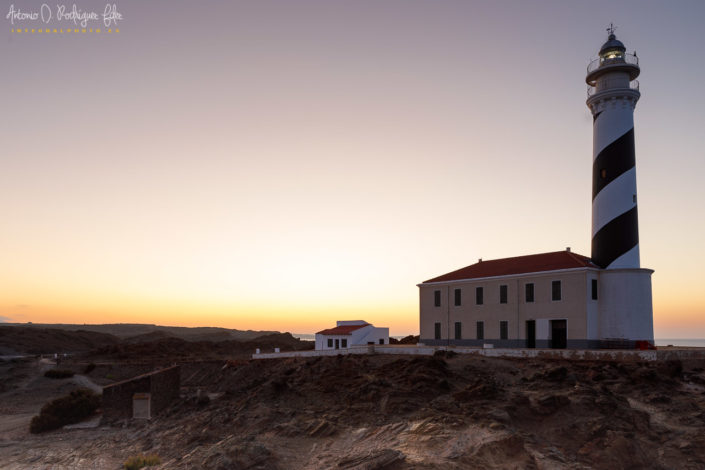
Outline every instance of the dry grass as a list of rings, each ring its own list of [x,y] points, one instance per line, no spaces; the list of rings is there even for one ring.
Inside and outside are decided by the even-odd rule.
[[[129,458],[125,462],[123,466],[125,470],[138,470],[144,467],[152,466],[157,465],[161,463],[161,458],[157,455],[138,455]]]

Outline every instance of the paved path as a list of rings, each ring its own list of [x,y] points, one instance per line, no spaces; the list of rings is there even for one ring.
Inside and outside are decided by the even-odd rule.
[[[89,377],[82,375],[75,375],[70,379],[76,384],[89,389],[99,394],[102,394],[102,386],[98,385],[92,381]]]

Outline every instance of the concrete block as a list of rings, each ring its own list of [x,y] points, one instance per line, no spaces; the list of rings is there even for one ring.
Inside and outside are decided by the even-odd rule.
[[[138,419],[151,419],[151,393],[135,393],[133,396],[133,418]]]

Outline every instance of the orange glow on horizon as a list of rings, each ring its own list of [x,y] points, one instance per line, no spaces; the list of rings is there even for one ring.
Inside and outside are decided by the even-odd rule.
[[[75,308],[48,308],[41,305],[31,306],[17,306],[2,310],[15,310],[15,314],[5,320],[14,322],[95,324],[114,323],[140,323],[170,326],[201,327],[219,327],[243,330],[267,330],[296,333],[313,333],[335,324],[336,320],[362,319],[377,325],[390,327],[390,334],[396,335],[418,334],[418,316],[415,311],[396,308],[381,308],[317,309],[305,308],[284,310],[259,308],[207,308],[196,306],[187,307],[182,305],[170,307],[163,305],[146,306],[140,303],[141,310],[137,311],[118,307],[106,308],[104,304],[95,308],[85,305]]]

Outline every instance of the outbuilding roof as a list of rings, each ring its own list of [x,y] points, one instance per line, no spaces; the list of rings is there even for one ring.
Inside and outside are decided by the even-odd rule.
[[[332,328],[328,329],[317,332],[316,334],[329,335],[351,335],[353,331],[369,326],[369,324],[365,323],[366,324],[346,325],[339,326]]]
[[[425,283],[441,282],[471,279],[519,274],[577,268],[598,268],[589,258],[566,250],[562,251],[483,261],[471,265],[423,282]]]

